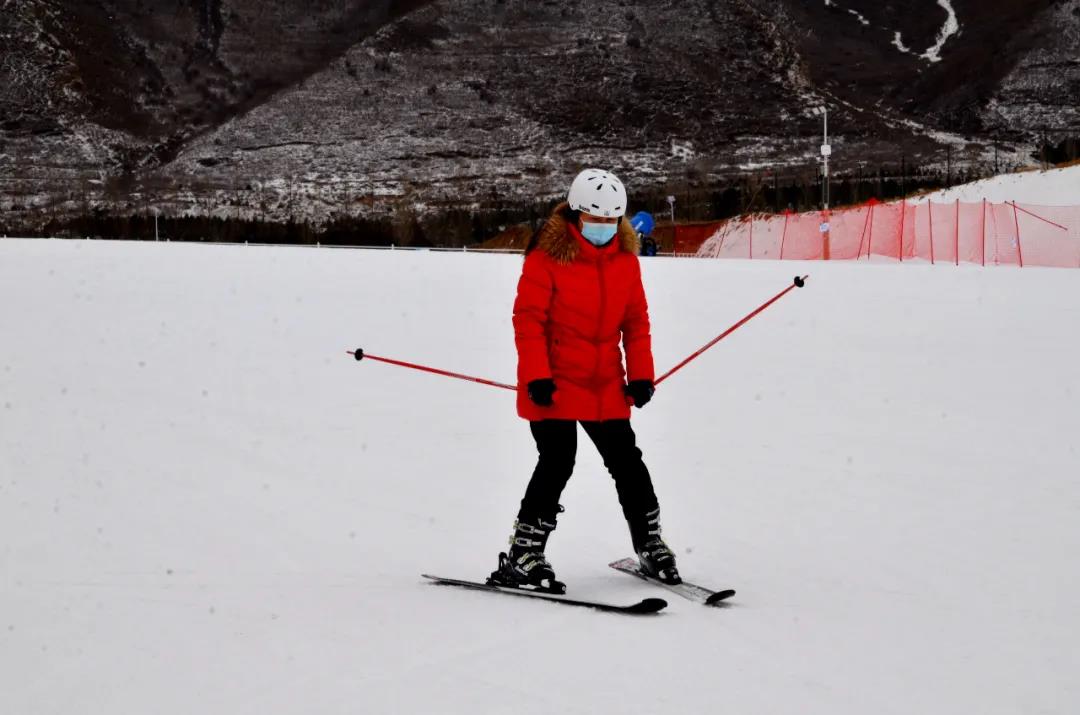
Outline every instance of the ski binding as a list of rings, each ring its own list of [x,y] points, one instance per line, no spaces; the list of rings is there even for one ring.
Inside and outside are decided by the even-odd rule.
[[[642,572],[639,567],[639,562],[633,558],[625,558],[609,563],[610,567],[616,570],[639,578],[653,584],[667,589],[686,599],[705,605],[714,606],[734,596],[736,592],[730,589],[718,591],[714,591],[686,581],[676,585],[667,584]]]

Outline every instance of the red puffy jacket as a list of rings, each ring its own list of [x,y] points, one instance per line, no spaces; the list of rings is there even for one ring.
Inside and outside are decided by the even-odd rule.
[[[535,237],[526,256],[514,306],[513,320],[518,358],[518,415],[528,420],[557,419],[591,421],[629,419],[631,402],[622,391],[627,380],[654,380],[649,317],[637,255],[637,236],[625,221],[620,221],[617,238],[600,249],[583,239],[565,202],[559,205]],[[557,385],[553,406],[545,408],[532,403],[526,392],[529,381],[551,377]],[[625,349],[627,367],[624,371],[620,340]]]

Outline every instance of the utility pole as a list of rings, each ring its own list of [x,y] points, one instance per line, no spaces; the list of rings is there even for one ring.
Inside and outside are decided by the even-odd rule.
[[[672,253],[676,252],[678,247],[677,240],[677,229],[675,221],[675,207],[676,199],[675,195],[667,195],[667,202],[669,203],[672,226]]]
[[[821,154],[823,158],[823,190],[822,194],[823,198],[823,210],[828,211],[830,202],[829,189],[829,158],[833,152],[828,141],[828,116],[827,107],[823,106],[821,110],[824,116],[824,124],[823,143],[821,147]]]
[[[820,231],[822,235],[822,259],[828,261],[831,257],[829,209],[830,204],[829,159],[833,151],[828,140],[828,113],[827,106],[822,105],[819,109],[823,116],[823,142],[820,150],[823,162],[822,207],[822,221],[820,225]]]

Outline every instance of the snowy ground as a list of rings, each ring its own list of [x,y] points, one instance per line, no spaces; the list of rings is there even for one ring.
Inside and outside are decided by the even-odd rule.
[[[3,240],[0,257],[0,713],[667,713],[1076,713],[1079,708],[1080,483],[1076,479],[1080,429],[1080,296],[1074,271],[652,259],[644,263],[659,367],[664,370],[806,271],[812,280],[664,384],[635,422],[664,507],[665,531],[687,578],[740,591],[733,606],[719,611],[676,600],[657,618],[632,618],[427,585],[421,571],[482,578],[495,564],[532,465],[533,447],[509,392],[346,358],[352,347],[512,382],[514,361],[509,312],[521,258],[489,255]],[[575,595],[629,602],[664,593],[604,567],[630,550],[612,488],[595,453],[584,443],[549,555]]]
[[[1066,168],[1005,174],[908,199],[913,203],[928,201],[946,203],[958,200],[965,202],[979,202],[983,200],[994,202],[1014,202],[1050,206],[1080,206],[1080,164]]]

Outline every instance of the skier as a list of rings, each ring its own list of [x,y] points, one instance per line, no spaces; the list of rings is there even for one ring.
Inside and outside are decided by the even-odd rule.
[[[654,396],[654,374],[648,308],[641,279],[636,232],[623,218],[628,200],[623,184],[610,172],[587,168],[572,183],[567,202],[557,205],[544,225],[533,236],[528,247],[513,312],[518,364],[518,414],[528,421],[540,456],[520,506],[508,553],[499,553],[499,564],[488,583],[564,594],[565,589],[543,553],[561,507],[558,500],[572,473],[575,461],[578,423],[597,448],[614,482],[642,571],[669,584],[681,583],[673,553],[660,537],[658,500],[630,424],[630,404],[642,409]],[[620,339],[627,358],[624,370]]]
[[[653,257],[657,255],[658,251],[658,247],[655,239],[651,236],[645,236],[641,237],[642,245],[641,255],[645,257]]]
[[[648,257],[657,256],[658,248],[656,241],[651,234],[655,226],[654,220],[651,214],[641,211],[634,215],[630,220],[630,224],[636,233],[641,249],[639,254],[643,257]]]

